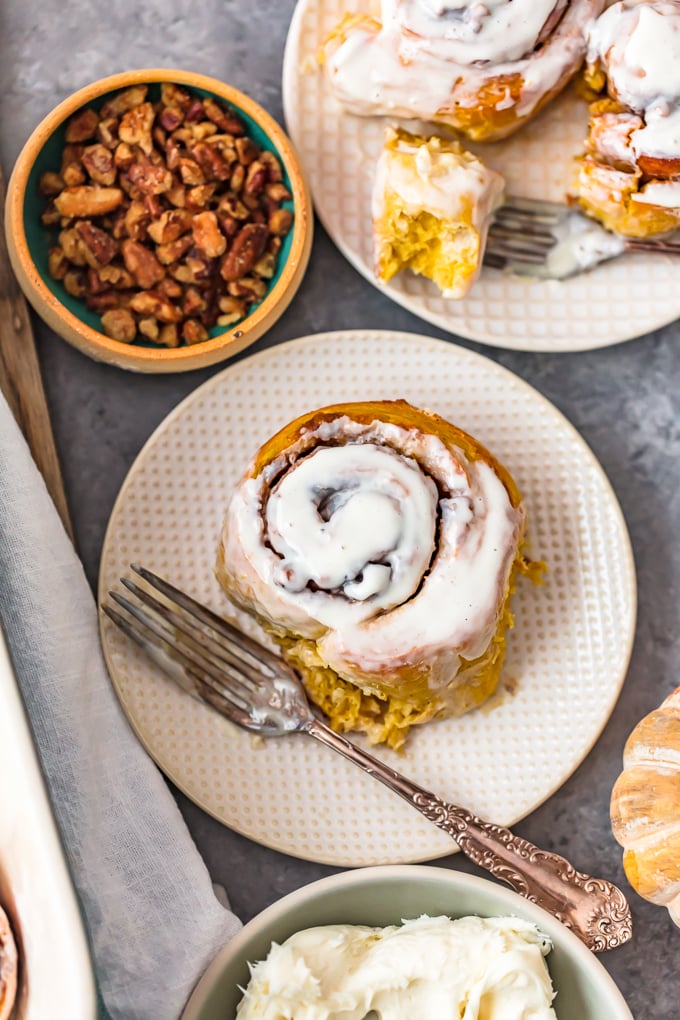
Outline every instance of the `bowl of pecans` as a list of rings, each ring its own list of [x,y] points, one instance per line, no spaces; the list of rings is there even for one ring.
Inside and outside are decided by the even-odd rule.
[[[259,338],[285,310],[302,280],[311,249],[313,222],[311,200],[290,141],[270,115],[250,98],[219,81],[190,72],[156,69],[125,72],[91,84],[64,101],[38,125],[20,154],[8,184],[5,225],[10,258],[20,285],[33,307],[55,332],[89,356],[124,368],[147,372],[174,372],[207,366],[228,358]]]

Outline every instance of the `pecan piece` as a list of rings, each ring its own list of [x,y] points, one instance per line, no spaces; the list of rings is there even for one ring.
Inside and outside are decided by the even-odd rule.
[[[232,296],[246,299],[250,303],[261,300],[265,295],[267,291],[267,284],[263,281],[265,280],[247,276],[228,283],[228,293]]]
[[[216,189],[216,184],[203,184],[189,189],[186,193],[185,197],[186,207],[191,210],[200,210],[205,208],[214,194]]]
[[[146,236],[146,230],[147,226],[150,221],[150,215],[143,202],[137,201],[133,201],[126,211],[124,223],[127,234],[132,240],[139,241],[143,240]]]
[[[55,199],[55,205],[62,216],[73,218],[100,216],[113,211],[120,205],[123,199],[123,193],[120,188],[108,187],[101,187],[97,185],[84,185],[65,189]]]
[[[105,333],[110,337],[120,342],[129,344],[133,342],[137,334],[137,326],[133,315],[128,309],[122,308],[108,310],[104,312],[101,318],[102,327]]]
[[[160,283],[156,289],[162,296],[172,301],[182,297],[183,293],[182,286],[177,282],[171,278],[166,276]]]
[[[62,248],[55,245],[48,250],[48,271],[50,276],[54,279],[59,280],[63,280],[69,269],[69,262]]]
[[[249,214],[247,209],[243,203],[234,195],[228,194],[220,198],[217,209],[218,213],[229,216],[237,220],[242,220],[247,219]]]
[[[221,232],[215,212],[205,211],[194,216],[192,228],[195,244],[202,252],[210,258],[215,258],[224,254],[227,244],[226,239]]]
[[[135,155],[133,149],[126,142],[121,142],[116,146],[113,158],[114,165],[121,170],[127,170],[133,163],[135,159]]]
[[[139,314],[145,317],[152,317],[164,322],[181,322],[182,311],[158,291],[147,289],[134,295],[130,301],[130,307]]]
[[[128,308],[131,296],[130,292],[122,291],[107,290],[97,294],[88,293],[85,297],[85,303],[87,308],[96,312],[101,313],[111,309],[115,309]]]
[[[188,317],[194,317],[205,311],[207,307],[207,302],[199,290],[195,286],[190,286],[186,289],[182,306],[184,315]]]
[[[264,251],[269,234],[268,228],[262,224],[247,223],[241,229],[234,239],[230,249],[223,259],[221,267],[221,275],[227,282],[236,281],[249,273]]]
[[[207,330],[199,320],[189,318],[185,321],[182,327],[182,336],[187,344],[191,345],[202,342],[208,339],[209,335]]]
[[[192,235],[186,235],[171,242],[158,245],[156,249],[156,256],[160,263],[164,265],[170,265],[178,261],[193,245],[194,241]]]
[[[152,252],[137,241],[128,239],[122,242],[122,253],[126,268],[131,273],[139,287],[143,290],[148,290],[163,279],[166,271]]]
[[[41,175],[39,183],[39,193],[44,196],[52,197],[60,193],[64,187],[64,183],[63,178],[59,174],[52,172],[46,172]]]
[[[65,187],[73,188],[85,183],[87,179],[87,175],[81,163],[75,162],[66,165],[61,172]]]
[[[237,114],[232,110],[223,106],[215,100],[211,98],[206,98],[202,104],[205,116],[219,127],[221,131],[234,135],[240,136],[245,134],[245,129],[243,124]]]
[[[101,116],[105,119],[111,117],[118,117],[144,102],[149,87],[145,85],[136,85],[126,89],[114,96],[103,105],[101,109]]]
[[[205,142],[200,142],[191,149],[192,157],[200,167],[208,181],[225,181],[231,177],[231,163],[226,160],[221,151]]]
[[[120,140],[140,147],[147,156],[153,151],[153,144],[151,131],[155,115],[154,109],[151,103],[143,103],[129,110],[122,116],[119,127],[119,136]]]
[[[161,102],[164,107],[176,107],[183,111],[187,110],[192,102],[191,96],[181,87],[173,83],[163,83],[161,86]]]
[[[110,186],[114,184],[117,172],[111,151],[101,143],[86,147],[83,152],[82,162],[91,179],[99,184]]]
[[[87,290],[85,274],[81,271],[77,270],[70,270],[65,273],[63,280],[64,287],[67,293],[77,298],[83,298]]]
[[[191,186],[205,184],[205,177],[199,165],[194,160],[187,157],[180,157],[179,164],[180,175],[184,184]]]
[[[266,167],[260,160],[256,160],[248,166],[244,185],[244,191],[247,196],[256,196],[261,194],[267,182],[268,171]]]
[[[274,182],[266,185],[265,190],[267,197],[274,201],[279,203],[283,201],[290,200],[292,197],[290,192],[284,184],[280,182]]]
[[[148,234],[155,243],[161,245],[174,241],[190,230],[192,226],[192,217],[189,212],[179,209],[171,209],[162,213],[159,219],[149,225],[147,229]]]
[[[173,186],[173,180],[171,172],[163,166],[157,166],[145,160],[138,160],[131,165],[127,172],[129,178],[136,187],[143,193],[149,195],[159,195],[168,191]]]
[[[78,143],[90,139],[95,135],[99,121],[99,115],[92,109],[89,108],[82,110],[73,117],[66,126],[65,135],[65,139],[67,143]]]
[[[118,246],[115,240],[105,231],[95,226],[88,220],[80,220],[75,224],[75,228],[94,259],[99,266],[108,265],[118,253]]]
[[[118,141],[118,122],[117,118],[110,117],[100,121],[97,129],[96,136],[101,143],[109,149],[115,149]]]
[[[177,129],[182,123],[184,119],[184,113],[181,108],[174,106],[166,106],[160,112],[158,116],[159,123],[164,130],[171,132]]]
[[[157,342],[159,337],[159,328],[158,321],[152,317],[146,317],[140,319],[138,323],[138,331],[149,340],[153,342]]]
[[[158,343],[167,347],[174,348],[179,346],[180,340],[177,325],[173,323],[166,323],[161,326],[158,339]]]
[[[77,266],[84,266],[88,263],[85,254],[85,246],[78,232],[73,228],[69,228],[61,231],[58,238],[59,244],[69,262]]]
[[[268,226],[272,235],[284,236],[289,232],[293,219],[293,213],[289,210],[284,208],[280,208],[273,211],[269,217]]]
[[[102,267],[96,272],[101,282],[117,290],[127,290],[133,288],[134,284],[134,280],[129,272],[122,266],[109,264]]]
[[[235,145],[239,161],[243,166],[247,166],[258,158],[260,150],[257,144],[250,138],[246,136],[236,139]]]

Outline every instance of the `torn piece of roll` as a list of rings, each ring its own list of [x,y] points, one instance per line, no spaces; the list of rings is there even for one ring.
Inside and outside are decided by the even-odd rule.
[[[400,401],[339,404],[306,414],[284,427],[260,449],[234,493],[227,512],[218,552],[217,577],[232,601],[255,617],[280,645],[283,655],[299,671],[310,697],[336,729],[363,731],[373,743],[401,747],[410,726],[437,718],[459,715],[484,702],[497,688],[511,616],[509,602],[517,572],[527,567],[522,555],[526,513],[513,478],[477,440],[440,417]]]
[[[586,81],[600,97],[590,107],[590,123],[585,154],[579,165],[577,195],[584,209],[611,230],[628,237],[649,237],[674,231],[680,227],[680,0],[653,0],[643,3],[626,0],[614,4],[589,27]]]
[[[449,125],[475,141],[503,138],[519,128],[560,91],[579,68],[586,52],[585,31],[587,23],[604,9],[604,0],[453,0],[381,0],[379,18],[366,14],[348,14],[325,42],[321,56],[332,91],[351,113],[426,120]]]
[[[460,299],[466,295],[478,277],[482,264],[488,230],[495,210],[502,204],[505,185],[503,177],[486,166],[478,157],[467,151],[458,142],[435,136],[414,135],[399,128],[387,128],[383,151],[377,164],[372,203],[376,276],[386,283],[404,269],[431,279],[439,288],[445,298]]]

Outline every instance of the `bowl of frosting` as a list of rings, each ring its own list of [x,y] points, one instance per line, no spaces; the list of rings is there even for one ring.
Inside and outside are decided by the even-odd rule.
[[[422,866],[388,866],[347,872],[317,881],[279,900],[256,917],[219,953],[194,990],[181,1020],[384,1020],[603,1020],[633,1020],[631,1012],[605,968],[580,940],[550,914],[496,883],[447,869]]]

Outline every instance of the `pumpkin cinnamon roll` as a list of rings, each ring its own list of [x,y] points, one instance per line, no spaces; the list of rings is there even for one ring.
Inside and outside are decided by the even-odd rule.
[[[338,99],[351,112],[362,115],[381,115],[430,121],[451,126],[473,140],[501,139],[519,128],[563,88],[582,63],[586,51],[585,30],[587,23],[604,9],[605,0],[439,0],[381,0],[379,16],[352,13],[341,22],[323,46],[322,59],[331,86]]]
[[[496,690],[505,649],[506,632],[512,621],[509,604],[517,572],[527,569],[522,554],[526,515],[514,479],[476,439],[439,417],[400,401],[336,405],[301,416],[264,444],[236,489],[227,512],[218,552],[217,578],[234,603],[254,615],[278,643],[285,658],[297,669],[311,698],[336,729],[363,731],[371,742],[400,747],[410,726],[463,713],[485,701]]]
[[[611,230],[628,237],[648,237],[671,232],[680,227],[680,0],[652,0],[643,4],[628,0],[614,4],[589,27],[586,81],[598,96],[590,108],[590,124],[585,153],[579,165],[577,194],[583,209]]]
[[[0,906],[0,1020],[9,1020],[15,1000],[17,987],[17,949],[7,915]]]

